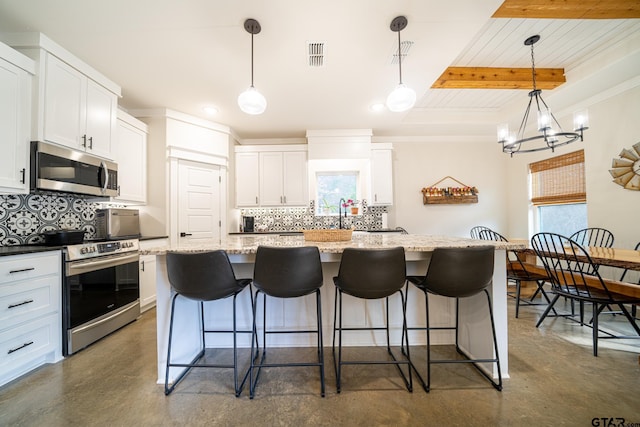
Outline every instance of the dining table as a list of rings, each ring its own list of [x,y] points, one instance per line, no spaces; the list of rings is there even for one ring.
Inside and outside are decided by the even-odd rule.
[[[636,271],[640,271],[640,250],[591,246],[583,247],[593,263],[599,266],[605,266]],[[607,279],[603,278],[609,290],[618,294],[636,297],[640,297],[640,284],[630,283],[612,279]],[[534,250],[530,247],[516,250],[517,255],[524,257],[528,269],[534,272],[545,274],[545,270],[543,266],[536,262],[536,255]],[[588,280],[588,284],[596,287],[601,288],[601,285],[597,279],[592,280]],[[526,239],[514,239],[510,242],[518,242],[523,243]],[[581,256],[577,256],[579,261]],[[587,261],[586,256],[583,261]]]

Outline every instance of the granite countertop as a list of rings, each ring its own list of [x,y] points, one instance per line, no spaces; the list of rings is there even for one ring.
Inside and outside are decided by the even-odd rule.
[[[229,253],[238,255],[255,254],[259,245],[288,247],[307,246],[317,246],[321,253],[329,253],[340,254],[346,247],[375,249],[402,246],[408,252],[429,252],[436,248],[443,247],[464,247],[490,245],[500,249],[523,249],[527,245],[520,243],[498,242],[456,237],[386,233],[382,234],[366,234],[354,234],[350,241],[334,242],[327,242],[305,241],[303,236],[293,235],[289,236],[277,235],[230,235],[222,243],[208,242],[200,242],[180,247],[163,246],[146,249],[141,249],[140,254],[163,255],[170,251],[181,252],[197,252],[222,249]]]

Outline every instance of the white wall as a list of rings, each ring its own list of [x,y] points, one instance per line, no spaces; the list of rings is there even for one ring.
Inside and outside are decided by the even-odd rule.
[[[612,178],[608,171],[611,167],[613,157],[618,159],[621,149],[628,148],[640,141],[640,85],[619,93],[614,92],[604,93],[588,107],[590,120],[590,129],[585,132],[584,142],[576,142],[553,153],[546,151],[541,154],[523,154],[512,158],[508,166],[508,236],[525,236],[533,232],[527,229],[527,218],[530,210],[527,194],[527,165],[531,162],[580,149],[585,149],[585,163],[588,216],[588,226],[606,228],[612,231],[615,237],[614,247],[633,248],[640,239],[640,191],[629,191],[612,182]],[[564,127],[566,121],[561,121]]]
[[[426,142],[413,139],[409,141],[398,138],[393,140],[394,205],[389,215],[389,227],[400,226],[413,234],[447,235],[452,236],[469,237],[469,230],[476,225],[484,225],[500,231],[505,230],[507,222],[506,200],[507,178],[506,169],[508,158],[502,153],[498,144],[493,141],[481,142]],[[423,205],[421,189],[435,183],[445,176],[451,176],[469,186],[476,186],[479,191],[477,204]],[[437,186],[460,186],[453,181],[447,180]]]

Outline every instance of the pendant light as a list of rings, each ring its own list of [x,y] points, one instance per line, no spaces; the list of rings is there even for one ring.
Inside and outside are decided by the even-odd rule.
[[[250,87],[238,96],[238,104],[241,110],[247,114],[256,115],[262,114],[265,110],[268,103],[263,95],[255,89],[253,79],[254,81],[253,62],[253,36],[261,32],[261,26],[257,20],[249,18],[244,23],[244,27],[247,32],[251,34],[251,83]]]
[[[406,111],[413,107],[416,101],[416,94],[414,90],[406,86],[402,82],[402,59],[401,46],[400,31],[406,28],[408,22],[405,16],[398,16],[392,20],[390,27],[391,30],[398,33],[398,51],[399,77],[399,85],[388,95],[386,103],[388,109],[393,112],[401,112]]]
[[[578,140],[583,141],[583,132],[588,129],[588,114],[586,110],[574,113],[574,132],[563,131],[559,123],[542,97],[542,91],[536,87],[536,76],[534,54],[534,44],[540,40],[540,35],[534,35],[524,41],[524,46],[530,46],[532,70],[532,86],[533,90],[528,93],[529,101],[519,128],[518,132],[509,132],[508,124],[502,124],[498,126],[498,141],[502,146],[503,152],[511,155],[519,153],[525,153],[541,151],[550,149],[553,153],[555,148],[566,145]],[[537,115],[537,129],[538,133],[526,138],[525,134],[531,111],[534,105]]]

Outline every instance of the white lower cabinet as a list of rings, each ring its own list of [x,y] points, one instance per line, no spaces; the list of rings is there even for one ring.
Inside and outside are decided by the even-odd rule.
[[[11,381],[45,363],[53,363],[62,359],[61,331],[61,251],[49,251],[40,253],[8,256],[2,257],[0,265],[0,386]]]
[[[154,307],[156,302],[156,255],[141,255],[140,258],[140,308],[142,312]]]
[[[140,255],[139,266],[140,294],[140,305],[141,313],[156,306],[156,291],[157,287],[156,280],[157,275],[156,270],[157,264],[155,255]],[[141,250],[150,249],[156,247],[162,247],[169,244],[168,238],[159,237],[142,240],[139,243]]]

